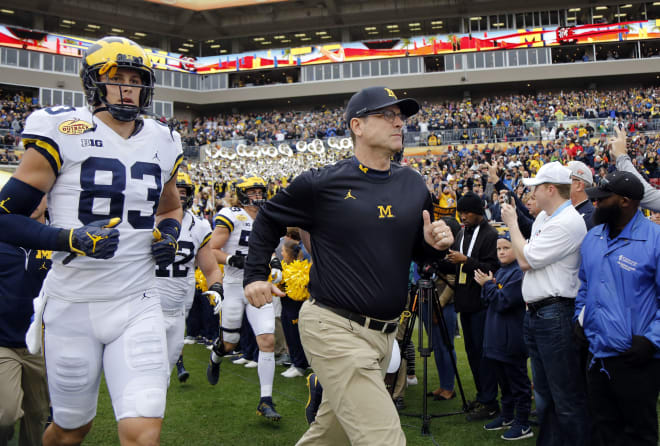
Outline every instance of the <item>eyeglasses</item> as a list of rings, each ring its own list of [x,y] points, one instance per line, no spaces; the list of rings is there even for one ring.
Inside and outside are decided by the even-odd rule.
[[[403,123],[408,117],[404,114],[399,112],[399,113],[389,110],[382,110],[378,111],[366,113],[362,116],[382,116],[387,122],[393,123],[397,116]]]

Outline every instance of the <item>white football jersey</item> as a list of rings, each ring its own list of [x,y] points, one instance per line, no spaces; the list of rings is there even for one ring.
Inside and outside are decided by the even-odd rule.
[[[210,223],[205,219],[195,216],[189,210],[184,213],[181,227],[181,231],[178,241],[178,251],[174,263],[164,268],[156,266],[156,288],[159,293],[163,310],[173,310],[183,308],[183,303],[194,298],[195,286],[195,259],[198,252],[210,240],[212,233]]]
[[[215,227],[220,226],[227,228],[230,232],[229,238],[221,250],[230,255],[241,254],[247,256],[248,250],[248,242],[253,222],[252,218],[243,208],[237,207],[224,207],[215,215],[214,222]],[[243,269],[236,268],[225,264],[223,283],[242,283],[243,279]]]
[[[128,139],[124,139],[97,118],[93,119],[89,109],[64,106],[44,109],[34,112],[28,117],[22,137],[25,147],[37,150],[48,160],[57,177],[48,197],[48,208],[52,226],[69,229],[114,217],[121,217],[121,222],[117,227],[120,232],[118,248],[113,257],[107,260],[78,256],[65,266],[62,261],[70,254],[65,252],[52,253],[53,266],[44,283],[44,289],[47,295],[70,301],[107,301],[138,293],[153,287],[155,262],[151,254],[152,233],[155,223],[155,215],[163,187],[173,176],[182,160],[182,149],[179,134],[152,119],[145,119],[143,127]]]

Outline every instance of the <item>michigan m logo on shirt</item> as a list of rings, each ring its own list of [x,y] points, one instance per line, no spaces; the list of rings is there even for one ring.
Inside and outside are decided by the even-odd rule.
[[[379,219],[388,218],[393,218],[395,217],[392,212],[392,205],[385,205],[387,206],[382,205],[378,205],[379,215]]]

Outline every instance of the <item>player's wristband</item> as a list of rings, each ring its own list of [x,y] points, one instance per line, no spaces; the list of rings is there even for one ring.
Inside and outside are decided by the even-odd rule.
[[[15,178],[11,176],[0,192],[0,214],[17,214],[29,217],[39,205],[44,195],[42,191],[29,184]]]
[[[180,232],[181,226],[180,222],[175,219],[171,218],[166,218],[159,223],[157,227],[162,235],[168,234],[172,235],[175,241],[178,240]]]

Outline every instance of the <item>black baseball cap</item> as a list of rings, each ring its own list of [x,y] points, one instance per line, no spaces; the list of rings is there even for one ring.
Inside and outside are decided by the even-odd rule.
[[[616,171],[608,174],[600,180],[597,187],[587,188],[585,191],[590,199],[599,199],[606,198],[614,194],[629,198],[633,200],[641,200],[644,195],[644,187],[641,181],[632,173],[625,171]]]
[[[370,113],[390,106],[397,105],[405,116],[409,117],[417,113],[420,107],[416,100],[410,98],[398,99],[394,92],[390,89],[385,87],[368,87],[354,94],[349,101],[345,111],[345,118],[349,127],[352,119],[362,117]]]

